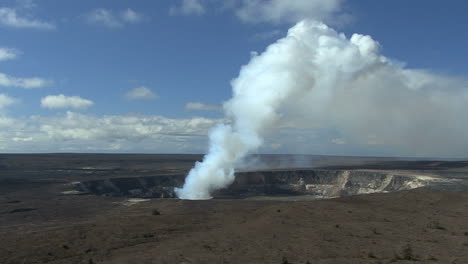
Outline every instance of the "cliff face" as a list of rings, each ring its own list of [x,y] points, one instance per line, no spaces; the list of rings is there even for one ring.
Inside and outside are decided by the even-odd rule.
[[[236,196],[275,195],[312,195],[318,198],[328,198],[367,193],[382,192],[386,192],[411,189],[427,185],[428,182],[411,176],[399,175],[383,172],[360,171],[354,170],[286,170],[284,171],[278,170],[276,171],[242,172],[237,175],[234,183],[227,189],[219,191],[217,195],[223,196],[227,195]]]
[[[113,178],[107,179],[86,181],[74,183],[74,189],[80,192],[108,196],[122,196],[148,198],[175,198],[174,187],[183,186],[185,176],[145,176],[143,177]]]
[[[319,198],[328,198],[368,193],[399,191],[422,187],[430,184],[430,179],[407,175],[400,175],[389,172],[380,172],[360,170],[283,170],[240,172],[236,173],[236,179],[230,187],[213,193],[214,197],[223,198],[240,198],[253,196],[298,195],[309,195]],[[80,192],[111,196],[121,196],[151,198],[175,198],[174,187],[182,187],[185,176],[155,176],[120,178],[115,178],[80,182],[74,184],[75,190]]]

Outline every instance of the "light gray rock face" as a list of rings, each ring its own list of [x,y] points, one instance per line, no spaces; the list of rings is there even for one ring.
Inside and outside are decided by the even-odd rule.
[[[228,188],[217,191],[212,195],[216,198],[245,198],[255,196],[305,195],[317,198],[329,198],[359,194],[407,190],[431,185],[436,180],[430,177],[421,177],[408,174],[397,174],[385,171],[349,170],[329,170],[298,169],[294,170],[281,170],[238,172],[235,180]],[[154,176],[119,178],[115,178],[80,182],[74,183],[75,190],[81,192],[109,196],[118,196],[148,198],[175,198],[174,188],[183,186],[185,176],[181,175],[175,176]]]
[[[235,196],[274,195],[312,195],[318,198],[328,198],[368,193],[397,191],[411,189],[428,185],[429,181],[420,179],[409,175],[397,175],[385,172],[362,171],[352,170],[277,170],[273,171],[244,172],[237,175],[235,182],[228,188],[217,193],[222,196],[229,194]]]

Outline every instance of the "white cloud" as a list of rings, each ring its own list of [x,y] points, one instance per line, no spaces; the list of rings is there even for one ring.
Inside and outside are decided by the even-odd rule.
[[[50,95],[42,98],[41,101],[41,107],[51,109],[66,108],[71,109],[69,108],[76,109],[85,109],[95,104],[90,100],[82,98],[78,96],[66,96],[62,94],[58,94],[60,95]]]
[[[215,111],[221,111],[222,109],[222,107],[220,105],[208,104],[197,102],[190,102],[186,104],[185,107],[188,110],[198,110]]]
[[[127,8],[122,14],[122,19],[127,22],[132,23],[138,23],[143,21],[145,17],[141,14],[129,8]]]
[[[181,15],[202,15],[206,13],[210,7],[219,12],[232,11],[240,20],[250,23],[264,22],[276,24],[281,23],[295,23],[304,19],[312,19],[326,22],[330,24],[342,24],[348,22],[352,19],[350,15],[343,12],[342,8],[342,4],[345,0],[249,0],[231,0],[227,1],[205,0],[182,0],[178,6],[174,6],[169,9],[171,15],[183,14]]]
[[[13,104],[17,103],[17,100],[4,94],[0,94],[0,109],[3,109]]]
[[[40,152],[58,152],[63,151],[86,152],[101,152],[105,151],[114,152],[181,153],[201,153],[205,151],[206,145],[206,135],[213,125],[224,120],[194,117],[186,119],[172,119],[161,116],[147,115],[123,115],[97,116],[81,114],[72,111],[60,116],[50,117],[32,116],[27,118],[13,119],[0,115],[0,152],[21,152],[34,150]]]
[[[172,6],[169,11],[170,15],[175,15],[179,14],[186,15],[203,15],[206,11],[204,6],[200,0],[182,0],[180,6]]]
[[[102,25],[109,28],[119,28],[123,27],[127,23],[131,24],[135,24],[144,21],[145,16],[129,8],[119,13],[108,9],[102,8],[98,8],[91,11],[84,15],[86,21],[91,24],[97,24]]]
[[[297,22],[303,19],[311,18],[317,20],[325,21],[339,12],[342,0],[290,0],[286,1],[282,0],[244,0],[241,5],[236,11],[236,15],[242,20],[246,22],[263,22],[280,23],[284,22],[293,23]]]
[[[0,86],[19,87],[28,89],[33,88],[38,88],[50,85],[52,81],[41,78],[36,77],[28,78],[18,78],[7,75],[3,73],[0,73]]]
[[[97,9],[95,9],[85,15],[86,20],[90,23],[99,24],[101,24],[107,27],[113,28],[122,27],[123,25],[119,20],[113,13],[112,11],[107,9],[101,8]]]
[[[146,100],[158,99],[160,97],[159,96],[148,88],[143,86],[141,86],[133,89],[126,93],[126,98],[131,99],[135,99],[135,100],[139,99]]]
[[[33,140],[33,138],[31,137],[24,138],[20,137],[13,137],[12,140],[16,142],[28,142]]]
[[[160,116],[136,116],[132,115],[126,116],[111,116],[97,117],[71,112],[67,112],[66,117],[62,118],[43,119],[41,122],[41,131],[46,132],[50,137],[59,138],[66,140],[75,139],[94,139],[107,140],[112,141],[117,139],[136,140],[147,137],[152,138],[158,138],[161,136],[176,136],[180,137],[189,136],[204,136],[214,123],[212,119],[202,118],[180,119],[171,119]]]
[[[51,30],[57,28],[54,24],[36,19],[28,17],[23,17],[19,15],[16,9],[5,7],[0,7],[0,24],[7,27],[18,28],[29,28],[34,29]]]
[[[0,61],[15,59],[20,53],[18,50],[10,48],[6,48],[0,47]]]
[[[334,138],[336,139],[332,139],[332,143],[337,145],[341,145],[346,144],[346,141],[344,139],[340,138]]]

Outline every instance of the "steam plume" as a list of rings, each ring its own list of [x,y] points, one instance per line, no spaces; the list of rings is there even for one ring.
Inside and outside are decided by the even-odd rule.
[[[188,174],[184,187],[176,190],[178,197],[184,199],[209,199],[213,191],[227,186],[233,182],[235,165],[249,153],[258,149],[262,144],[265,133],[272,129],[278,121],[286,109],[300,109],[309,111],[311,116],[319,118],[317,114],[324,114],[330,124],[351,136],[369,138],[375,141],[381,139],[388,142],[396,135],[401,140],[409,134],[423,134],[431,120],[440,121],[440,113],[453,114],[461,113],[467,100],[466,92],[459,90],[447,90],[445,86],[448,82],[441,77],[422,71],[405,69],[379,54],[379,44],[369,36],[354,34],[349,39],[322,23],[310,20],[303,20],[289,30],[287,36],[270,45],[261,55],[254,54],[250,62],[242,68],[238,77],[232,81],[233,97],[223,105],[227,117],[233,123],[219,125],[210,132],[210,146],[208,154]],[[464,130],[454,130],[454,136],[458,136]],[[456,125],[456,118],[450,119],[446,121]],[[351,123],[355,123],[363,128],[358,128]]]

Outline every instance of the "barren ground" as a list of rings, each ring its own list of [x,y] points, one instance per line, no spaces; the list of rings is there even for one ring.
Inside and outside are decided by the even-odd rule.
[[[92,195],[62,195],[71,181],[109,177],[168,174],[186,172],[200,156],[124,155],[68,155],[0,155],[0,263],[219,263],[468,263],[468,193],[420,189],[411,191],[364,195],[326,200],[306,201],[236,200],[185,201],[174,199],[152,200],[130,205],[126,197],[100,197]],[[422,171],[439,171],[453,177],[466,178],[466,162],[414,162],[394,160],[364,159],[337,157],[323,157],[313,162],[322,166],[345,166],[349,168],[390,169]],[[271,164],[277,164],[273,158]]]

